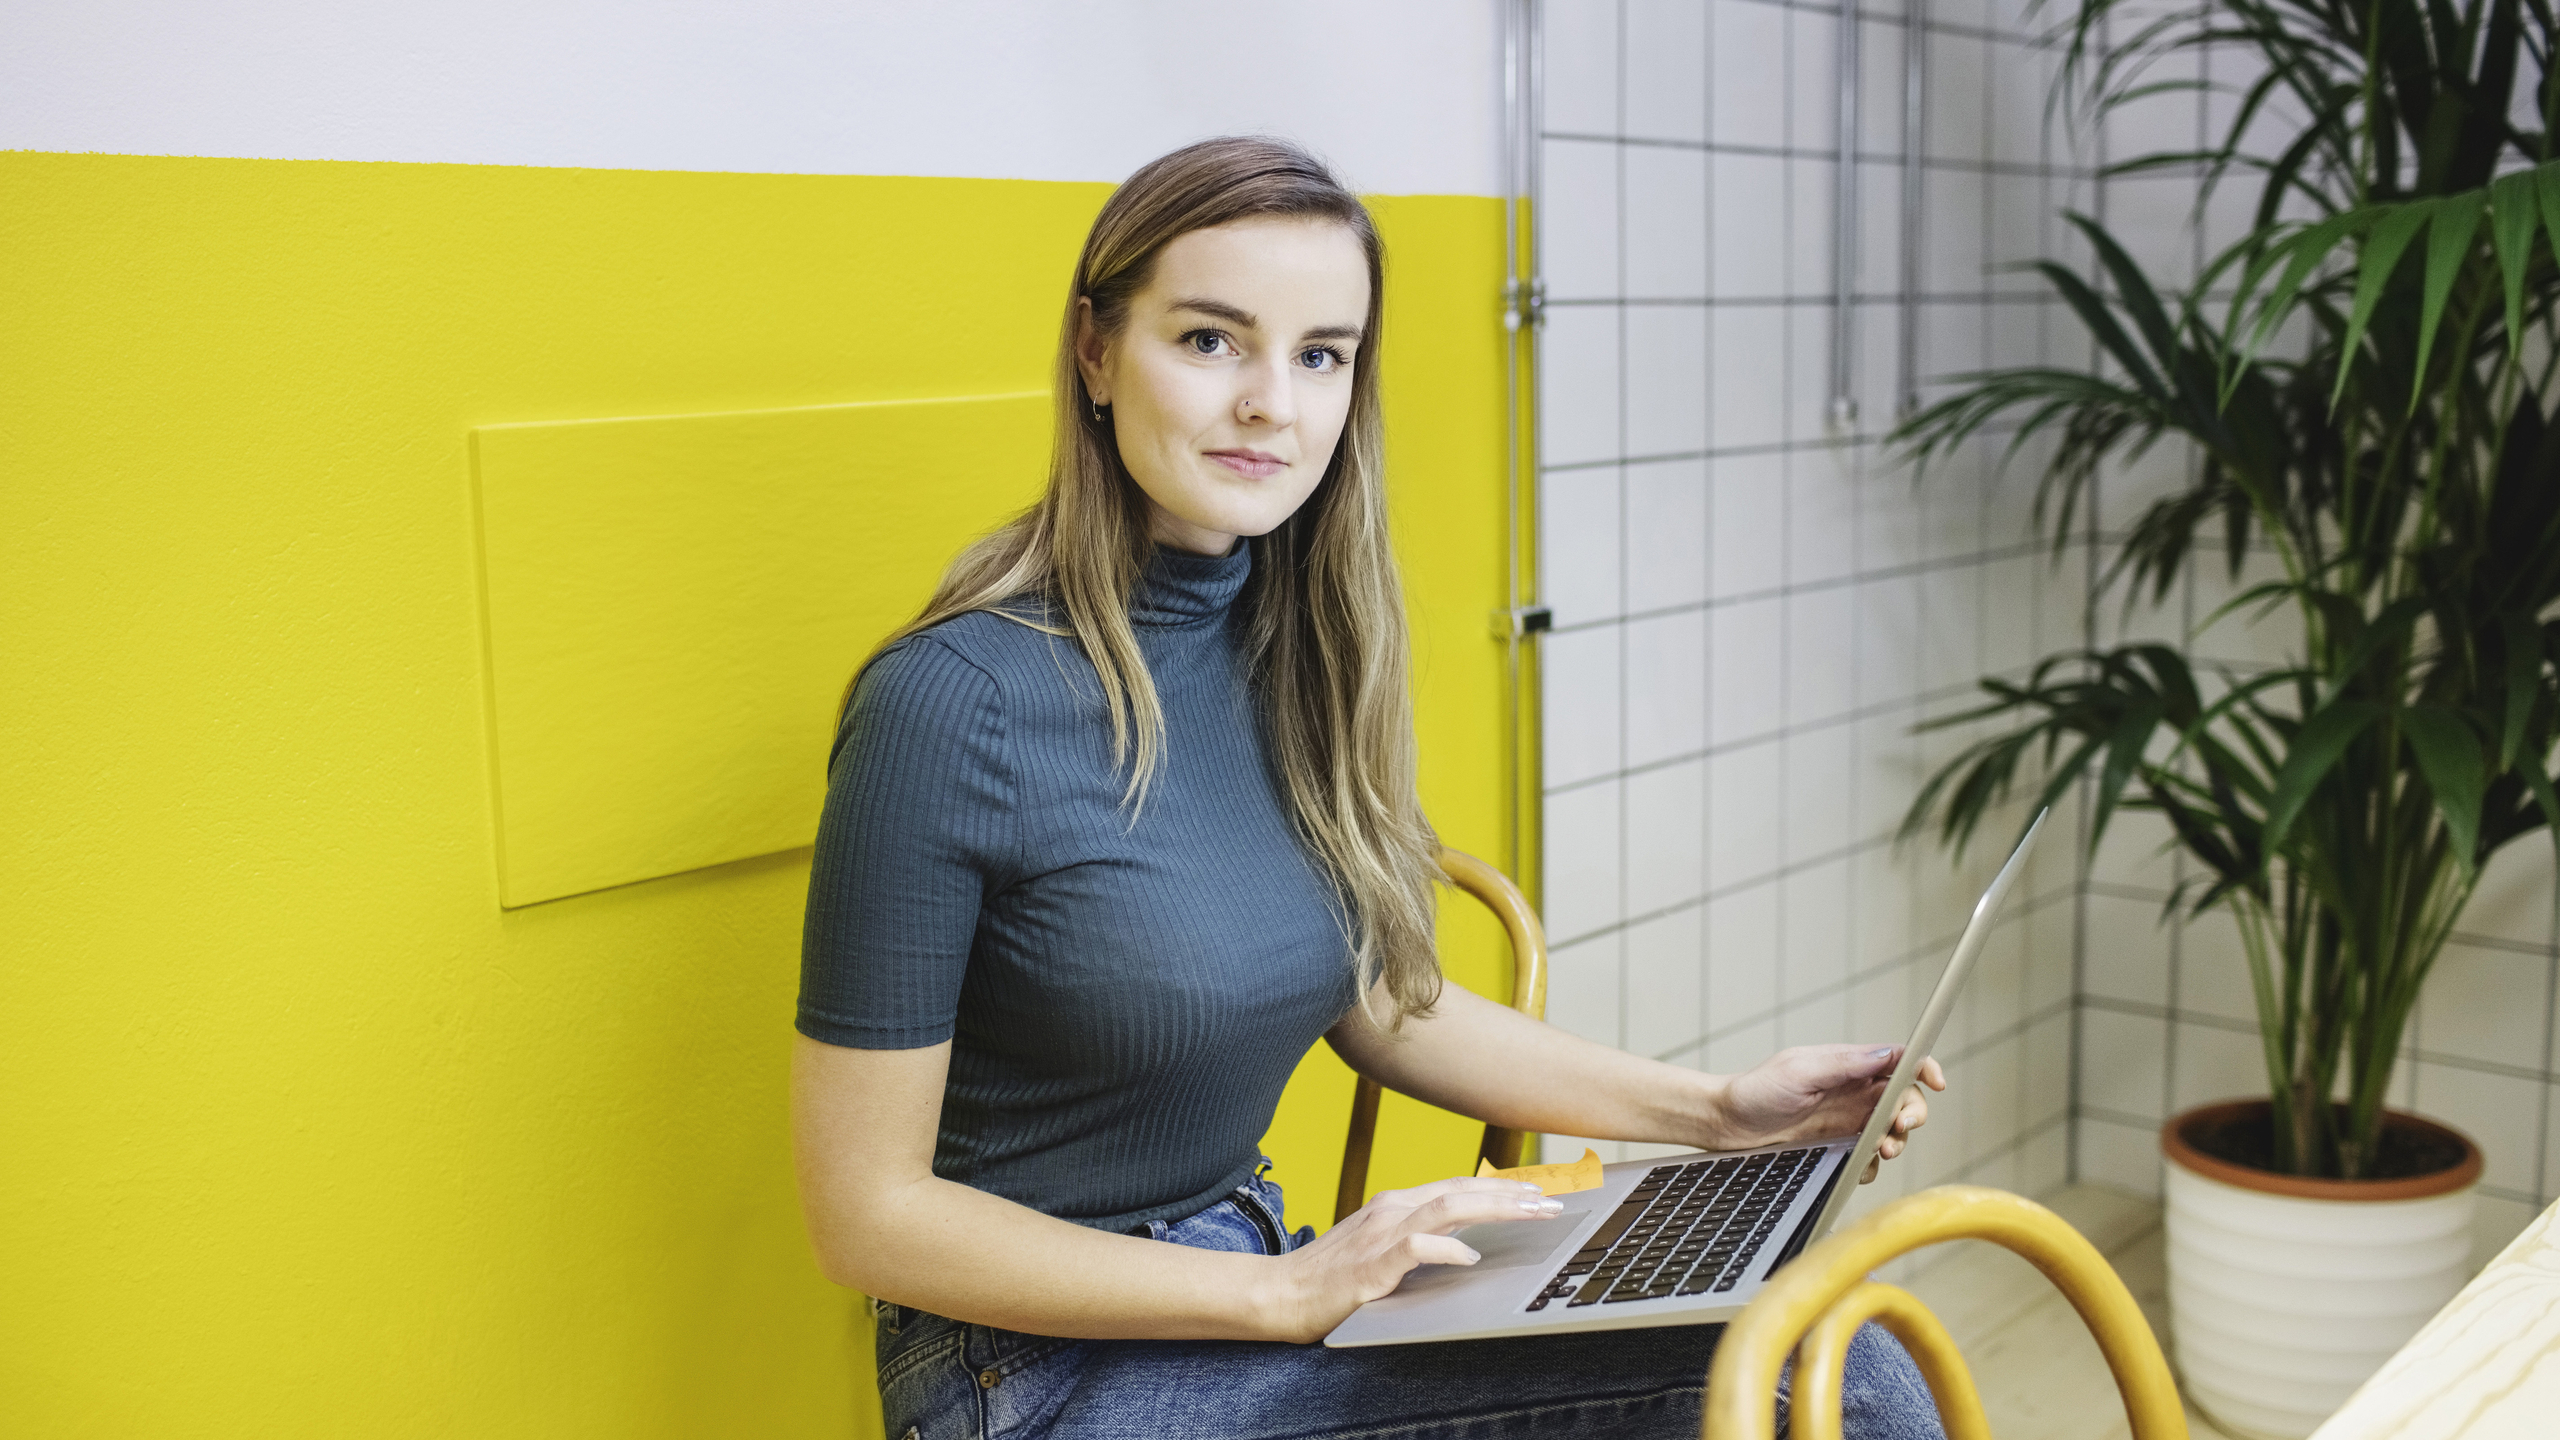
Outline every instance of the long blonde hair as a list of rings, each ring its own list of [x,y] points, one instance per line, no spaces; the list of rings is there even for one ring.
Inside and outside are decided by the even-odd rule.
[[[1055,437],[1047,490],[1035,505],[958,555],[924,609],[881,647],[969,611],[988,610],[1077,640],[1095,668],[1112,726],[1114,763],[1131,768],[1124,803],[1139,810],[1164,749],[1164,716],[1129,617],[1131,599],[1153,550],[1144,495],[1122,465],[1109,420],[1097,416],[1074,358],[1079,301],[1089,301],[1100,334],[1116,338],[1165,244],[1188,232],[1255,217],[1301,217],[1343,224],[1362,245],[1371,288],[1345,427],[1327,471],[1305,504],[1269,534],[1252,538],[1251,578],[1238,600],[1248,633],[1253,687],[1297,830],[1335,881],[1363,1004],[1382,979],[1398,1025],[1406,1014],[1428,1014],[1442,986],[1433,934],[1437,840],[1419,805],[1404,616],[1383,491],[1383,427],[1378,396],[1384,249],[1367,209],[1311,155],[1276,139],[1232,136],[1193,144],[1142,167],[1106,201],[1081,252],[1069,294],[1055,365]],[[1065,623],[1054,628],[1007,606],[1028,596]]]

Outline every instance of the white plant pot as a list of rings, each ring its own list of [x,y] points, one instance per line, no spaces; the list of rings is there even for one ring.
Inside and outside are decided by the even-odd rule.
[[[2219,1105],[2188,1112],[2165,1126],[2168,1267],[2174,1355],[2190,1399],[2222,1428],[2253,1440],[2297,1440],[2310,1434],[2460,1289],[2467,1275],[2479,1152],[2468,1140],[2431,1122],[2395,1115],[2392,1124],[2422,1126],[2459,1145],[2465,1160],[2447,1171],[2408,1179],[2356,1182],[2304,1179],[2251,1169],[2204,1154],[2181,1139],[2182,1126],[2226,1116],[2245,1106]]]

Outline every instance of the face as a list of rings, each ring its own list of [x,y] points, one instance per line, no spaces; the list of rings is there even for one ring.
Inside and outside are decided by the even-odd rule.
[[[1147,285],[1132,299],[1122,332],[1106,341],[1094,326],[1089,302],[1080,302],[1077,359],[1093,401],[1109,407],[1120,456],[1149,501],[1150,531],[1158,543],[1201,554],[1226,555],[1238,537],[1268,534],[1296,511],[1324,476],[1345,425],[1370,293],[1367,264],[1353,231],[1330,221],[1258,218],[1184,234],[1163,247]]]

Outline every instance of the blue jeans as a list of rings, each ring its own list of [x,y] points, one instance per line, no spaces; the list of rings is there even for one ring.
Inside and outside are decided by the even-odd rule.
[[[1705,1376],[1722,1327],[1703,1325],[1347,1349],[1268,1342],[1061,1339],[966,1324],[903,1306],[875,1304],[878,1375],[889,1440],[996,1440],[1017,1437],[1135,1440],[1191,1435],[1236,1440],[1446,1440],[1595,1435],[1694,1438],[1700,1431]],[[1870,1324],[1853,1340],[1843,1380],[1846,1434],[1856,1440],[1943,1440],[1934,1405],[1916,1366],[1888,1334]],[[1312,1241],[1313,1230],[1286,1230],[1280,1188],[1259,1176],[1207,1210],[1178,1222],[1150,1222],[1152,1238],[1209,1249],[1275,1255]],[[1783,1435],[1786,1383],[1782,1378],[1777,1401]]]

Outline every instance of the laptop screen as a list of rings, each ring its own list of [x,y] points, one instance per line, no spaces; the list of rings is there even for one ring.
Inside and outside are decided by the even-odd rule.
[[[1937,1041],[1965,978],[1992,931],[1998,910],[2024,871],[2026,860],[2050,814],[2049,809],[2040,811],[1977,904],[1951,958],[1946,965],[1857,1144],[1830,1187],[1830,1197],[1808,1237],[1815,1240],[1828,1232],[1848,1203],[1864,1170],[1875,1156],[1902,1095],[1915,1080],[1920,1064]]]

